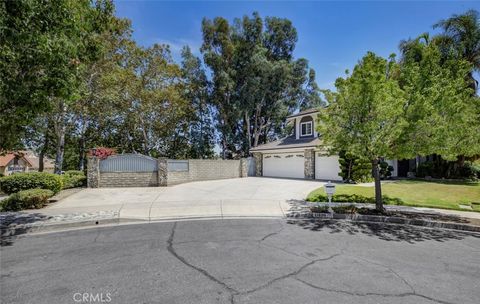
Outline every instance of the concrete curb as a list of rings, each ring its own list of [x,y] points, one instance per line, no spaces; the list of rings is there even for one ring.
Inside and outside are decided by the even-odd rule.
[[[33,233],[53,231],[57,230],[75,228],[80,228],[85,227],[85,228],[98,226],[113,225],[123,223],[145,222],[143,220],[131,219],[112,218],[110,219],[101,219],[81,221],[75,221],[54,223],[42,225],[20,224],[12,227],[8,226],[0,226],[1,238],[16,236],[29,233]]]
[[[410,225],[427,227],[432,228],[449,229],[476,232],[480,232],[480,226],[466,224],[424,220],[420,219],[409,219],[392,216],[394,217],[371,215],[349,214],[340,214],[336,213],[332,214],[326,213],[299,212],[288,215],[286,218],[305,219],[336,220],[347,220],[352,222],[371,223],[384,223],[393,224]]]
[[[0,226],[1,238],[5,238],[17,236],[30,233],[51,232],[60,231],[78,228],[88,228],[99,227],[114,226],[124,224],[144,224],[165,222],[180,221],[211,220],[245,219],[283,219],[286,217],[272,216],[242,216],[227,216],[223,217],[219,216],[207,216],[203,217],[199,216],[181,217],[169,217],[148,219],[136,218],[119,218],[103,219],[80,221],[62,222],[42,225],[20,224],[12,227],[8,226]]]

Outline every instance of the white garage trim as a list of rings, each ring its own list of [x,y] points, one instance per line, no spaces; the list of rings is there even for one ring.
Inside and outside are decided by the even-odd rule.
[[[304,155],[303,151],[301,152],[280,153],[270,154],[263,154],[263,176],[270,177],[276,177],[299,178],[305,178],[304,169]]]
[[[339,161],[339,156],[324,156],[320,153],[317,152],[315,155],[315,179],[328,180],[342,180],[342,178],[339,174],[341,171]]]

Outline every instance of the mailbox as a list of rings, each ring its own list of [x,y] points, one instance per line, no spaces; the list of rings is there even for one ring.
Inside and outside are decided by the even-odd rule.
[[[324,185],[325,191],[327,195],[329,202],[330,204],[331,202],[332,197],[335,192],[335,184],[331,183],[331,181],[328,182],[328,183]]]

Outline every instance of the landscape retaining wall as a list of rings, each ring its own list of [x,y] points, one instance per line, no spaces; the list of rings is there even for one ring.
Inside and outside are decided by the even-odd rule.
[[[158,176],[157,172],[104,172],[100,174],[99,187],[150,187],[159,185],[157,176]]]

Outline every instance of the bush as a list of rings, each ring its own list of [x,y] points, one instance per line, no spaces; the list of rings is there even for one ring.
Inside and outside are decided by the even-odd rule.
[[[418,177],[433,176],[434,174],[434,166],[433,162],[423,162],[425,163],[420,163],[417,168],[416,176]]]
[[[346,194],[339,194],[337,195],[333,195],[332,202],[339,203],[354,203],[371,204],[375,204],[375,197],[366,197],[361,195],[353,194],[350,195]],[[384,204],[391,205],[403,205],[403,200],[396,198],[391,198],[387,196],[382,196]],[[311,202],[328,202],[328,196],[320,194],[306,199]]]
[[[63,175],[61,175],[63,182],[63,189],[67,189],[77,187],[83,187],[86,181],[86,177],[83,171],[75,170],[68,170],[70,171],[66,171]]]
[[[458,169],[458,177],[460,178],[464,178],[474,180],[476,180],[480,178],[480,164],[474,162],[466,161],[463,165],[463,166]]]
[[[15,193],[11,195],[6,199],[1,202],[1,211],[16,211],[26,209],[36,209],[44,207],[48,203],[48,199],[54,195],[54,191],[43,189],[31,189],[27,190],[23,190]]]
[[[59,192],[62,188],[63,185],[61,176],[55,174],[43,172],[33,172],[29,173],[17,173],[9,176],[3,177],[0,181],[0,187],[3,192],[10,194],[25,190],[38,188],[51,190],[55,193]]]
[[[385,161],[381,161],[379,165],[379,170],[380,178],[383,179],[387,179],[391,178],[393,170],[394,170],[393,166],[391,166]]]

